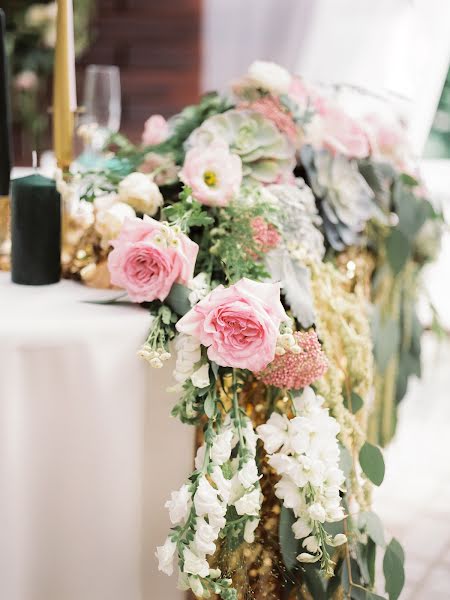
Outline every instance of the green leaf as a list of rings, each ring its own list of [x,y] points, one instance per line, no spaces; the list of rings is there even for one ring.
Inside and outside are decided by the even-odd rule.
[[[281,552],[284,564],[288,571],[293,571],[299,564],[296,558],[299,553],[299,547],[300,541],[295,538],[292,530],[292,526],[296,519],[293,511],[282,506],[281,510],[279,526],[279,536]]]
[[[405,581],[404,565],[403,564],[404,559],[403,550],[398,542],[393,538],[387,548],[383,560],[383,570],[385,578],[385,588],[389,596],[389,600],[397,600],[403,588]]]
[[[314,600],[326,600],[326,594],[324,586],[324,581],[320,574],[320,571],[316,566],[304,564],[304,579],[311,595]]]
[[[126,297],[128,293],[124,292],[126,293],[122,293],[119,295],[111,298],[100,300],[85,300],[81,302],[83,303],[94,304],[103,305],[116,304],[114,303],[120,304],[124,304],[124,302],[117,302],[120,300]]]
[[[188,297],[190,290],[184,286],[176,283],[174,283],[172,287],[170,292],[165,301],[170,308],[180,316],[184,316],[191,308],[191,306]]]
[[[400,340],[400,329],[398,320],[384,317],[378,307],[375,307],[372,318],[371,326],[374,349],[374,354],[377,366],[381,374],[384,373],[392,357],[398,355]]]
[[[340,444],[340,463],[339,465],[345,476],[347,478],[349,477],[353,467],[353,462],[351,454],[347,448]]]
[[[359,456],[360,466],[371,482],[378,486],[383,482],[385,471],[385,466],[382,452],[378,447],[373,445],[368,442],[365,442],[360,451]]]
[[[411,243],[403,232],[398,228],[393,228],[390,234],[386,239],[385,245],[389,264],[395,276],[403,270],[410,256],[411,250]]]
[[[428,202],[416,196],[411,189],[411,185],[407,185],[400,179],[395,183],[393,196],[394,202],[399,219],[398,228],[411,242],[415,236],[425,222],[429,214]]]
[[[377,545],[384,548],[386,545],[384,535],[384,529],[381,521],[379,517],[372,511],[360,513],[359,518],[358,524],[361,529],[365,529],[368,535],[373,541]]]
[[[362,408],[364,404],[363,400],[356,392],[352,391],[349,399],[347,394],[344,394],[344,406],[354,414],[358,412]]]
[[[216,412],[216,401],[213,395],[209,394],[206,399],[204,403],[204,409],[205,413],[209,419],[213,418],[215,416]]]

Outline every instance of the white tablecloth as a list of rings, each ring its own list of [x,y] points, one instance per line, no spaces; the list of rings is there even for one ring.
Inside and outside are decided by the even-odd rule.
[[[0,598],[7,600],[175,600],[183,596],[175,590],[175,582],[157,571],[153,548],[163,540],[169,526],[164,504],[171,490],[180,487],[192,465],[193,431],[169,416],[175,398],[164,391],[171,382],[171,365],[157,372],[136,357],[136,351],[144,339],[149,323],[148,313],[138,306],[92,305],[81,301],[108,297],[112,292],[92,290],[68,280],[52,286],[34,287],[12,285],[7,273],[0,273]]]

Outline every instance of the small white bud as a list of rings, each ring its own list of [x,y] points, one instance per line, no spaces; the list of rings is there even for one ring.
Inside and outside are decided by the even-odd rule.
[[[159,358],[156,357],[150,360],[150,365],[154,368],[161,368],[163,367],[163,363],[162,362]]]

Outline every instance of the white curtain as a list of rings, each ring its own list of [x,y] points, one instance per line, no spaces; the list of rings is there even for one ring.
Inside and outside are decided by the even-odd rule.
[[[324,0],[204,0],[203,89],[223,89],[231,79],[245,72],[250,62],[257,58],[275,61],[310,79],[325,82],[342,82],[364,87],[375,93],[390,94],[391,98],[398,98],[398,106],[410,125],[410,134],[416,152],[420,153],[428,135],[447,71],[450,58],[450,2],[445,0]]]

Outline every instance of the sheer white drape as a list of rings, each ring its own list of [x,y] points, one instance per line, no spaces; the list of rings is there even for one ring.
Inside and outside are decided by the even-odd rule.
[[[322,0],[204,0],[204,33],[203,89],[224,88],[229,80],[244,72],[251,61],[258,58],[273,60],[310,79],[330,83],[342,82],[364,87],[375,93],[389,94],[406,99],[398,105],[409,124],[411,137],[416,151],[421,152],[430,128],[450,60],[450,1],[444,0]]]

